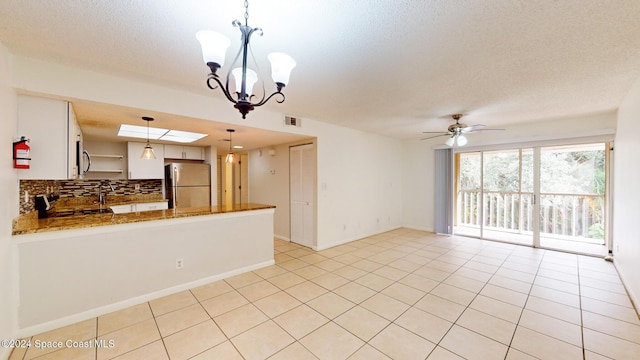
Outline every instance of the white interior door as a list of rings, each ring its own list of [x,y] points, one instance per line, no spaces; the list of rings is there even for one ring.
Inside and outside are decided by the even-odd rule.
[[[315,190],[315,173],[316,165],[314,149],[312,144],[303,145],[290,147],[290,237],[291,241],[310,247],[314,247],[315,210],[314,198]]]

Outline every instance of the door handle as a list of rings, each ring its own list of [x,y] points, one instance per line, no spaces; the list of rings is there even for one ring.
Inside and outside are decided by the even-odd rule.
[[[174,204],[174,208],[177,208],[177,180],[178,182],[177,173],[177,167],[174,167],[173,171],[174,173],[174,179],[173,177],[174,184],[172,184],[174,195],[173,193]]]
[[[86,169],[81,169],[82,174],[81,175],[88,173],[91,167],[91,157],[87,150],[83,150],[82,156],[86,157],[87,161],[87,164]]]

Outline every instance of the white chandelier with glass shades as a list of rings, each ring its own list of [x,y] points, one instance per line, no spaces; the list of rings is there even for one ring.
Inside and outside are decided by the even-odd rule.
[[[213,90],[219,87],[229,101],[234,102],[234,107],[240,111],[244,120],[248,112],[259,106],[263,105],[275,96],[278,103],[284,102],[285,97],[281,90],[288,84],[291,71],[296,65],[295,60],[286,54],[278,52],[271,53],[267,56],[271,64],[272,76],[277,90],[267,97],[263,87],[263,93],[260,101],[252,102],[254,85],[258,80],[258,76],[255,71],[247,67],[247,57],[251,35],[255,32],[263,34],[261,27],[252,28],[248,26],[248,0],[245,0],[244,25],[238,20],[233,20],[232,25],[239,28],[241,35],[241,46],[227,74],[225,84],[221,82],[217,72],[224,64],[227,49],[230,45],[230,40],[225,36],[217,32],[207,30],[197,32],[196,37],[202,46],[203,60],[211,71],[207,79],[207,86]],[[230,75],[235,78],[235,95],[230,91],[229,86]],[[233,68],[241,58],[241,67]],[[212,86],[212,81],[216,83]]]

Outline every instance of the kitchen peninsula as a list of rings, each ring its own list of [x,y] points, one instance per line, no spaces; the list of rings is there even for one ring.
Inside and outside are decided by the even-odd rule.
[[[256,269],[274,264],[273,241],[273,224],[274,206],[258,204],[239,204],[227,207],[217,207],[159,210],[121,214],[104,213],[35,219],[15,223],[13,241],[18,251],[17,266],[21,275],[18,281],[20,301],[18,329],[22,335],[42,332],[121,309],[137,304]]]
[[[246,211],[275,208],[275,206],[262,204],[250,203],[243,203],[241,204],[234,204],[227,206],[220,206],[157,210],[138,212],[132,212],[117,214],[107,211],[100,213],[94,213],[83,215],[78,215],[46,218],[42,219],[38,219],[35,213],[22,216],[14,222],[12,235],[19,235],[64,230],[132,223],[159,220],[173,219],[185,217],[198,216]]]

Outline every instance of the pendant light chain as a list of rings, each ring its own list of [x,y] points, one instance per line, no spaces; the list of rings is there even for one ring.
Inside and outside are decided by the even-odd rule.
[[[248,11],[248,7],[249,5],[248,0],[246,0],[244,1],[245,11],[244,17],[245,19],[245,25],[248,26],[248,20],[249,16]]]

